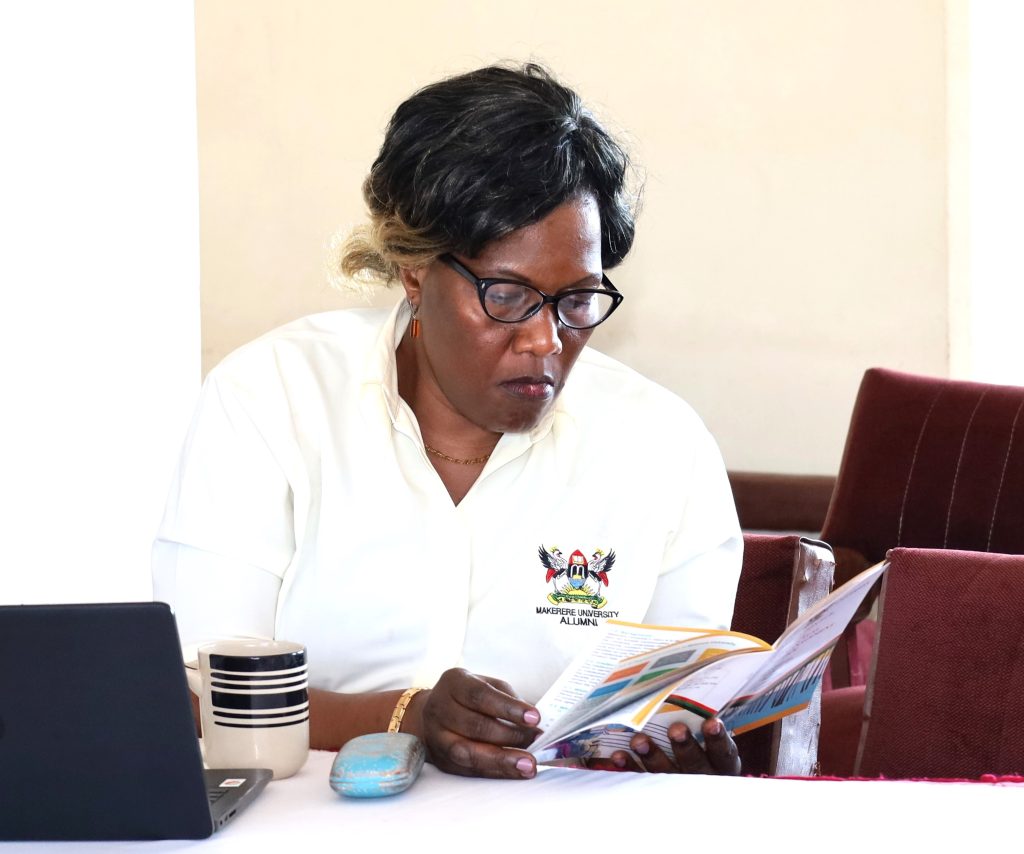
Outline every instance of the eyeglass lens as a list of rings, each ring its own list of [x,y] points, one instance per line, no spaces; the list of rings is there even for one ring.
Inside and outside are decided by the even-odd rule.
[[[543,302],[543,296],[531,287],[515,283],[499,282],[487,285],[484,294],[484,306],[488,314],[494,319],[505,322],[514,322],[522,320],[534,313]],[[557,300],[556,306],[559,318],[567,327],[584,328],[596,325],[601,322],[614,307],[616,299],[608,292],[581,291],[568,293]]]

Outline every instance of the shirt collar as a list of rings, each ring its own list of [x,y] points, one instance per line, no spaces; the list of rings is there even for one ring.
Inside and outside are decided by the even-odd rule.
[[[364,390],[378,390],[383,400],[392,424],[396,423],[402,404],[398,390],[396,351],[411,318],[411,308],[406,300],[400,300],[387,317],[379,333],[373,350],[369,355],[363,380]]]

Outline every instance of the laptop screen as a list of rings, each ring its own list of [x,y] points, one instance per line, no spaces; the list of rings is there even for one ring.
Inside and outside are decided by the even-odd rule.
[[[51,840],[204,838],[213,831],[202,765],[175,622],[168,606],[162,603],[119,603],[115,604],[0,607],[0,839]]]

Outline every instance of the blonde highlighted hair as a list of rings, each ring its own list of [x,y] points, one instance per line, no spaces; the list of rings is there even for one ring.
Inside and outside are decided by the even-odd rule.
[[[348,236],[338,242],[335,251],[336,272],[345,279],[364,285],[392,285],[397,281],[400,267],[414,268],[426,265],[448,249],[430,235],[409,227],[397,215],[371,211],[371,223],[355,227]]]

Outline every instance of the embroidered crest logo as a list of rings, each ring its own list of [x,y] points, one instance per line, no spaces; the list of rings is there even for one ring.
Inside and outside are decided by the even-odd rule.
[[[589,559],[578,549],[573,551],[567,559],[557,547],[548,548],[541,544],[538,550],[539,560],[546,570],[545,582],[552,584],[553,590],[546,598],[554,605],[567,603],[586,604],[595,609],[602,609],[607,603],[607,599],[601,595],[601,589],[609,584],[608,574],[615,564],[615,551],[610,549],[607,553],[598,548]]]

